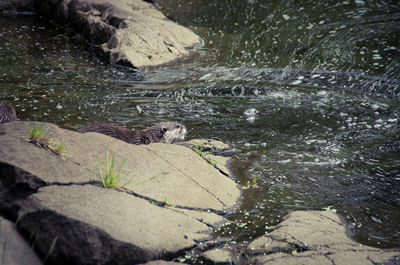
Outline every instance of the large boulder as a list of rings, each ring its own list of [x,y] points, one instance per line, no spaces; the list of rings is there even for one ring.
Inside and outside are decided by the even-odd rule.
[[[190,149],[183,146],[166,144],[132,145],[104,135],[95,133],[79,133],[62,129],[52,124],[17,121],[0,125],[0,212],[6,212],[10,216],[18,216],[18,226],[25,234],[36,238],[36,248],[44,256],[51,248],[50,261],[59,264],[130,264],[174,256],[186,249],[194,247],[198,242],[210,239],[213,230],[226,221],[221,215],[232,210],[240,197],[240,192],[235,183]],[[125,157],[126,161],[121,170],[121,175],[133,177],[132,184],[119,190],[105,188],[101,185],[98,163],[104,168],[106,152],[112,156],[115,152],[116,168]],[[30,137],[28,126],[43,126],[47,129],[46,140],[37,145],[27,141]],[[62,155],[55,154],[55,147],[63,141],[66,145]]]
[[[51,0],[36,0],[35,5],[38,13],[60,24],[71,23],[75,30],[83,34],[97,45],[111,64],[117,63],[141,69],[163,65],[191,55],[202,43],[201,38],[188,29],[169,20],[151,4],[140,0],[61,0],[57,1]]]
[[[253,264],[283,264],[287,265],[304,264],[316,265],[331,264],[343,265],[352,264],[371,264],[400,264],[400,250],[395,250],[391,249],[387,250],[379,249],[362,245],[350,239],[346,232],[346,225],[339,215],[330,211],[298,211],[287,215],[274,231],[256,239],[247,246],[247,254],[253,256],[251,260]]]

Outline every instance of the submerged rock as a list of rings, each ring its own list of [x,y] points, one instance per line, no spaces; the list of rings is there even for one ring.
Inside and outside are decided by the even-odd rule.
[[[247,246],[247,253],[252,256],[252,264],[316,264],[314,265],[331,264],[343,265],[352,264],[400,264],[400,249],[384,250],[362,245],[350,239],[346,232],[346,226],[342,219],[336,214],[330,211],[298,211],[287,215],[274,231],[256,239]]]
[[[42,15],[62,25],[71,23],[74,29],[79,32],[98,45],[109,62],[113,64],[120,64],[141,69],[163,65],[191,55],[202,43],[201,38],[188,29],[169,20],[151,4],[140,0],[62,0],[58,1],[46,0],[36,0],[35,5],[38,12]]]
[[[201,255],[203,259],[205,264],[226,265],[243,265],[247,264],[245,258],[241,256],[241,254],[234,251],[228,248],[217,248],[205,252]]]

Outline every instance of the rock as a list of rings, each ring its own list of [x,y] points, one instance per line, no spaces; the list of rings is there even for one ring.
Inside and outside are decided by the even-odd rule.
[[[183,146],[168,144],[132,145],[98,133],[79,133],[62,129],[52,124],[17,121],[0,125],[0,211],[16,217],[18,209],[18,228],[35,237],[38,251],[44,256],[51,249],[50,261],[59,264],[98,264],[128,264],[144,262],[173,256],[195,246],[197,242],[209,240],[211,232],[226,221],[220,214],[232,211],[240,197],[240,191],[235,183],[206,162],[191,150]],[[115,153],[116,168],[125,157],[126,162],[121,170],[121,175],[133,177],[132,184],[120,190],[106,189],[102,186],[99,175],[98,160],[104,171],[106,151],[110,154]],[[29,126],[43,126],[48,131],[43,145],[39,146],[29,142]],[[60,142],[66,143],[63,156],[58,155],[53,151]]]
[[[218,140],[210,139],[194,139],[192,140],[191,140],[179,143],[181,145],[185,146],[194,150],[197,151],[201,149],[203,152],[207,152],[215,154],[219,154],[225,152],[223,151],[228,151],[233,149],[228,145]]]
[[[26,242],[24,238],[19,234],[13,223],[7,220],[0,217],[0,258],[1,264],[14,265],[27,264],[34,265],[38,265],[42,264],[38,256]]]
[[[392,264],[400,264],[400,250],[386,250],[365,246],[357,243],[349,238],[346,233],[346,226],[342,219],[336,214],[330,211],[298,211],[290,214],[284,218],[284,221],[279,224],[274,231],[256,239],[247,246],[247,253],[253,256],[251,261],[255,264],[333,264],[341,265],[354,264],[375,264],[379,263]]]
[[[156,261],[151,261],[141,265],[181,265],[185,263],[176,262],[172,262],[160,260],[154,260]]]
[[[0,14],[3,13],[13,13],[30,12],[34,12],[34,0],[1,0],[0,3]]]
[[[61,129],[53,124],[43,123],[36,123],[46,126],[49,138],[55,143],[65,142],[65,160],[43,148],[39,148],[33,144],[26,141],[29,136],[28,128],[30,123],[21,121],[0,125],[0,163],[4,163],[0,169],[5,175],[9,176],[8,185],[13,186],[24,183],[32,192],[45,185],[60,185],[100,183],[97,158],[104,167],[106,152],[116,154],[116,163],[119,164],[125,157],[126,161],[120,175],[133,177],[132,185],[125,188],[137,195],[163,203],[167,197],[168,203],[192,209],[199,209],[217,211],[227,211],[233,208],[240,196],[240,192],[235,183],[210,165],[189,149],[182,146],[169,144],[132,145],[110,137],[96,133],[87,133],[83,134]]]
[[[211,139],[193,139],[193,140],[182,142],[177,144],[185,146],[191,149],[196,153],[207,161],[212,165],[219,170],[224,174],[228,176],[231,175],[229,168],[230,168],[231,156],[239,151],[233,149],[228,145],[220,141]]]
[[[55,264],[65,260],[70,264],[132,264],[165,257],[175,253],[195,246],[197,241],[206,240],[212,228],[187,215],[182,214],[166,207],[159,207],[146,200],[135,197],[123,192],[90,185],[71,185],[69,186],[52,186],[40,188],[38,193],[30,196],[23,203],[20,213],[18,228],[29,233],[34,233],[37,247],[42,254],[49,249],[55,241],[55,245],[49,257],[49,262]]]
[[[245,259],[239,254],[228,248],[216,248],[218,249],[214,249],[204,252],[202,255],[203,259],[205,260],[205,264],[226,265],[242,265],[247,264]]]
[[[169,20],[151,4],[140,0],[62,0],[58,1],[48,0],[36,0],[35,5],[38,12],[42,15],[63,25],[70,22],[75,29],[99,46],[102,52],[111,64],[120,64],[141,69],[163,65],[190,56],[202,43],[201,38],[189,30]]]

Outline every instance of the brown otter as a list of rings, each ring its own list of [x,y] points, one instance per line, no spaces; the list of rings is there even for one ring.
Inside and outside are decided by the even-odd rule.
[[[15,109],[10,105],[6,103],[0,103],[0,124],[3,123],[14,121],[17,119],[17,113]]]
[[[153,126],[141,131],[130,130],[130,129],[107,123],[97,123],[85,126],[79,129],[78,128],[78,132],[84,133],[89,132],[95,132],[107,135],[129,143],[138,145],[142,144],[146,144],[159,142],[164,143],[171,143],[184,140],[187,131],[185,126],[175,122],[161,122]]]

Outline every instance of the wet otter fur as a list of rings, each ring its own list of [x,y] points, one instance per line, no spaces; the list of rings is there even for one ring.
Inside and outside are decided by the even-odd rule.
[[[107,135],[126,142],[132,144],[137,144],[135,145],[154,143],[158,142],[163,143],[172,143],[184,140],[187,131],[185,126],[181,124],[174,122],[163,122],[155,124],[155,125],[144,130],[132,130],[112,124],[106,123],[97,123],[88,125],[78,129],[78,132],[84,133],[89,132],[95,132]]]
[[[15,121],[17,118],[17,111],[10,105],[6,103],[0,103],[0,124],[8,122]]]

